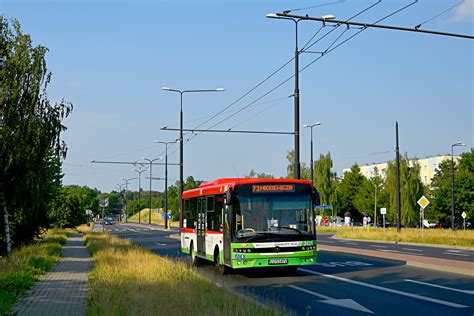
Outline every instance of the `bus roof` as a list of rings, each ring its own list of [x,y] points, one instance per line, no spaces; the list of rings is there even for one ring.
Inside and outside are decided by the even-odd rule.
[[[183,193],[182,197],[187,198],[207,195],[224,194],[230,188],[234,189],[236,186],[244,184],[269,183],[287,183],[306,184],[311,185],[311,181],[307,180],[285,179],[259,178],[223,178],[218,180],[203,183],[197,188],[185,191]]]

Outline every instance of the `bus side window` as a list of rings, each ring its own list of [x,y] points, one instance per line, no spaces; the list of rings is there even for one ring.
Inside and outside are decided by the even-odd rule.
[[[215,198],[214,218],[214,220],[215,230],[223,232],[223,224],[222,217],[224,205],[224,196],[222,195],[216,195]]]
[[[215,223],[214,218],[214,210],[215,212],[214,205],[214,196],[208,196],[207,199],[207,210],[206,208],[207,214],[207,229],[210,230],[217,230],[214,224]]]
[[[186,209],[186,205],[185,203],[185,207],[186,215],[185,213],[186,219],[186,227],[189,228],[195,228],[196,217],[197,211],[197,198],[191,198],[188,200],[188,209]]]
[[[182,226],[183,228],[187,228],[188,226],[188,221],[190,210],[190,203],[189,199],[185,199],[184,201],[183,199],[184,207],[184,212],[182,220]]]

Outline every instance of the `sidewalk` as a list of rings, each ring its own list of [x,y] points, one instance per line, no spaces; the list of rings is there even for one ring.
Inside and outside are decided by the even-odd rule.
[[[92,260],[85,246],[81,234],[71,234],[62,249],[62,257],[55,267],[43,276],[13,308],[11,314],[16,315],[84,315],[86,306],[88,274],[92,266]]]

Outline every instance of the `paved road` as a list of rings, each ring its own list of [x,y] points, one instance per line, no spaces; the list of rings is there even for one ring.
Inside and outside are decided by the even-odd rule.
[[[288,275],[279,269],[265,270],[244,270],[224,276],[216,273],[211,265],[196,268],[197,272],[227,288],[238,291],[262,301],[276,302],[286,308],[293,310],[299,315],[360,315],[364,314],[399,315],[417,315],[421,314],[448,315],[474,315],[474,278],[462,275],[406,266],[404,262],[350,254],[318,251],[318,265],[310,268],[300,268],[295,275]],[[180,253],[178,240],[169,237],[171,233],[144,226],[119,224],[107,227],[113,234],[130,239],[134,242],[158,254],[168,256],[187,261],[187,257]]]
[[[337,246],[362,249],[374,250],[383,253],[394,253],[437,258],[462,261],[474,262],[474,251],[465,249],[440,247],[434,247],[413,245],[403,244],[387,243],[364,241],[359,241],[339,239],[332,238],[333,234],[325,234],[318,234],[318,244],[333,246]]]

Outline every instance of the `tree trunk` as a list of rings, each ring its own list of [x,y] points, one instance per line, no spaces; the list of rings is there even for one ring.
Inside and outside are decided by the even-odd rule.
[[[3,198],[2,203],[4,214],[4,225],[5,237],[6,251],[6,255],[9,256],[10,256],[11,252],[11,243],[9,227],[8,214],[7,206],[5,201]]]

